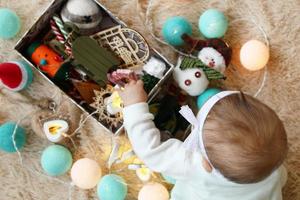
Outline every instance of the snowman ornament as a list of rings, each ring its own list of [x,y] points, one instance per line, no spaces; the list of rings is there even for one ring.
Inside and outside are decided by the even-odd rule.
[[[205,91],[208,86],[210,81],[213,80],[221,79],[225,79],[225,76],[221,73],[213,68],[209,67],[200,60],[198,59],[186,57],[180,57],[178,61],[178,63],[174,70],[173,75],[174,78],[177,83],[181,89],[188,93],[191,96],[198,96],[203,92]]]
[[[197,40],[187,35],[183,35],[183,39],[190,48],[190,53],[196,54],[197,58],[181,57],[178,60],[177,65],[174,70],[173,76],[180,88],[186,92],[191,96],[198,96],[208,88],[210,81],[215,80],[225,79],[224,73],[231,59],[232,50],[225,42],[220,39],[211,39],[206,41],[202,40]]]

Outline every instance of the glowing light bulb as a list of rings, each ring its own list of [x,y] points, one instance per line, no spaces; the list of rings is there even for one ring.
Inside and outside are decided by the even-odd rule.
[[[265,67],[269,59],[269,49],[263,42],[256,40],[250,40],[243,45],[240,52],[240,60],[243,66],[247,69],[251,71],[254,71],[259,70]]]

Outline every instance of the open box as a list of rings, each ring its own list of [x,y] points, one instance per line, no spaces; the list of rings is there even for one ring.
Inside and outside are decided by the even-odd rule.
[[[51,83],[57,86],[82,110],[90,114],[95,112],[96,108],[94,108],[89,104],[85,103],[79,98],[75,98],[73,94],[70,91],[69,87],[65,86],[71,83],[59,82],[43,72],[40,65],[34,62],[32,57],[28,53],[28,49],[31,49],[32,45],[37,43],[37,41],[42,42],[46,41],[45,37],[52,36],[51,26],[50,22],[54,15],[59,15],[67,2],[67,0],[55,0],[28,32],[26,33],[18,43],[15,48],[22,57],[45,78]],[[102,44],[109,40],[113,35],[122,33],[120,37],[130,48],[134,47],[139,48],[138,44],[135,46],[131,44],[135,39],[136,36],[139,40],[143,40],[140,34],[126,27],[126,24],[116,17],[102,5],[99,2],[95,1],[102,14],[102,20],[98,27],[98,32],[89,36],[94,39],[94,40]],[[156,82],[155,86],[149,90],[149,100],[154,99],[159,90],[160,86],[168,79],[173,69],[173,65],[167,61],[164,57],[153,48],[149,47],[149,54],[143,63],[138,63],[138,65],[146,64],[151,58],[156,58],[165,64],[166,68],[162,78]],[[107,119],[101,117],[108,115],[105,109],[93,115],[105,129],[115,134],[119,134],[123,127],[123,122],[121,118],[118,123],[112,126]],[[92,79],[93,83],[99,83],[89,76],[90,73],[82,72]],[[103,95],[111,95],[111,94],[100,91],[102,98],[106,97]],[[108,86],[102,86],[101,84],[100,88],[106,90]],[[131,49],[135,52],[138,52],[138,49]],[[76,72],[80,71],[82,69],[77,69]],[[100,103],[104,103],[103,98]],[[64,62],[67,60],[70,61],[67,57]],[[131,38],[130,34],[134,34]],[[53,51],[57,53],[56,49]],[[108,50],[112,52],[112,49]],[[50,45],[46,42],[47,45]]]

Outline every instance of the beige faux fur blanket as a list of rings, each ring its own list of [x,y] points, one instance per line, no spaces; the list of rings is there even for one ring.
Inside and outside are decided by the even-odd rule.
[[[213,7],[224,11],[230,20],[230,27],[225,39],[234,49],[234,58],[227,74],[229,78],[225,81],[227,88],[240,89],[253,95],[258,89],[263,77],[263,71],[249,72],[242,68],[239,62],[239,49],[244,42],[250,39],[264,39],[258,26],[263,27],[270,41],[271,55],[266,83],[258,97],[276,111],[284,122],[288,134],[289,144],[289,152],[286,164],[289,172],[289,178],[284,193],[284,200],[300,200],[300,194],[300,69],[299,60],[300,48],[300,0],[163,0],[152,0],[152,10],[149,14],[155,34],[159,37],[162,24],[169,16],[180,15],[187,17],[194,24],[194,35],[198,34],[197,23],[199,16],[205,9]],[[69,191],[69,175],[56,179],[52,179],[42,174],[40,163],[41,152],[49,145],[48,141],[39,138],[31,130],[29,115],[22,123],[28,133],[28,143],[22,152],[23,167],[20,163],[17,154],[7,154],[0,151],[0,200],[29,200],[33,199],[40,200],[48,200],[68,199],[69,195],[74,199],[97,199],[94,190],[86,191],[73,188]],[[0,122],[11,120],[16,121],[38,109],[33,102],[38,99],[45,97],[53,98],[58,104],[65,101],[59,90],[43,79],[40,75],[36,74],[34,83],[30,89],[21,93],[12,93],[2,88],[0,92]],[[131,27],[142,33],[151,45],[164,54],[171,62],[175,62],[176,55],[170,48],[155,41],[144,24],[147,0],[102,0],[101,2]],[[13,60],[19,58],[13,48],[20,37],[29,29],[51,2],[50,0],[0,0],[0,7],[7,7],[16,11],[22,19],[22,31],[15,39],[6,41],[0,40],[0,62]],[[74,153],[74,159],[85,157],[93,158],[100,163],[104,173],[107,173],[106,163],[111,147],[111,135],[102,130],[100,126],[93,120],[89,120],[85,127],[80,132],[80,145]],[[123,170],[119,166],[113,170],[119,170],[119,174],[125,178],[129,186],[128,200],[137,199],[137,193],[142,185],[133,171]],[[79,112],[73,104],[69,102],[76,116]],[[124,136],[120,139],[121,143],[127,144],[127,139]]]

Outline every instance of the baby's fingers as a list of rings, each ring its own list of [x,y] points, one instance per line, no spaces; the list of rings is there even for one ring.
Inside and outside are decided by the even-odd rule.
[[[138,80],[137,83],[137,85],[142,86],[144,86],[144,82],[142,80]]]

